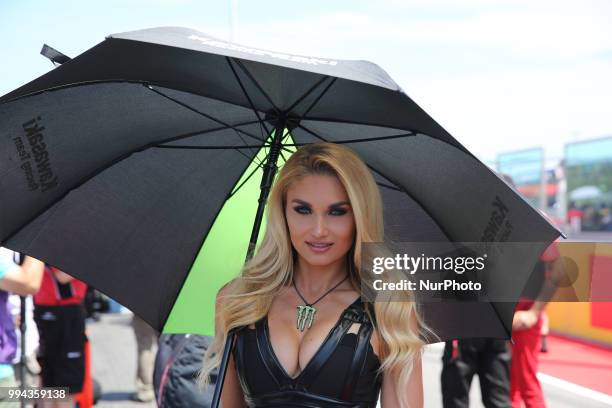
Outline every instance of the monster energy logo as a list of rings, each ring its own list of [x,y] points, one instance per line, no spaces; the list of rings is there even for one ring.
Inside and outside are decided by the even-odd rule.
[[[314,307],[307,305],[297,306],[297,328],[303,332],[305,328],[310,328],[313,322],[316,311]]]

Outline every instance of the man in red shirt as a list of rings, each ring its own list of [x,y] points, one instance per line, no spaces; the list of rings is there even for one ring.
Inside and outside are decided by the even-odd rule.
[[[512,338],[514,342],[512,349],[512,356],[510,374],[510,395],[513,408],[521,408],[523,402],[527,408],[544,407],[546,406],[540,383],[536,375],[538,367],[538,354],[540,350],[540,335],[543,322],[542,314],[548,301],[552,296],[556,288],[554,282],[563,272],[559,261],[560,257],[556,242],[553,242],[543,253],[521,298],[516,307],[513,322]]]
[[[85,313],[83,302],[87,288],[86,284],[73,278],[69,275],[54,267],[46,265],[40,291],[34,297],[35,310],[34,317],[38,327],[40,336],[39,354],[38,358],[41,366],[42,386],[47,387],[68,387],[70,396],[81,391],[83,385],[85,370],[84,348],[86,340],[85,331]],[[43,406],[55,406],[51,403]]]

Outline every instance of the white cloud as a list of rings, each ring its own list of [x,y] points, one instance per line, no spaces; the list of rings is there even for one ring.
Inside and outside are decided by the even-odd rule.
[[[543,0],[538,2],[470,0],[460,5],[474,11],[453,16],[446,12],[438,17],[428,1],[408,2],[412,6],[397,5],[394,13],[392,0],[387,0],[383,13],[341,12],[294,19],[241,24],[236,34],[237,41],[262,48],[320,57],[370,60],[382,66],[410,96],[458,139],[482,159],[492,159],[497,152],[542,145],[549,156],[561,156],[563,144],[573,140],[578,134],[585,139],[612,133],[608,99],[612,93],[612,59],[596,58],[612,51],[612,27],[608,22],[610,4],[598,1],[581,3]],[[450,0],[433,1],[435,8],[457,3]],[[418,13],[430,6],[427,19]]]
[[[272,22],[243,24],[238,28],[237,37],[239,41],[244,39],[253,45],[281,47],[289,49],[303,49],[315,54],[334,50],[341,53],[354,53],[360,49],[360,44],[387,46],[392,45],[404,47],[417,46],[482,47],[514,52],[521,56],[540,56],[548,58],[588,57],[595,53],[612,49],[612,30],[606,15],[581,11],[570,14],[557,10],[542,9],[484,11],[471,16],[458,17],[454,19],[443,18],[435,19],[411,18],[409,14],[404,15],[391,13],[384,19],[368,14],[345,12],[310,17],[297,20],[280,20]]]
[[[588,138],[612,134],[612,129],[609,112],[609,97],[612,93],[612,80],[608,77],[612,69],[612,63],[586,63],[580,66],[555,71],[541,70],[508,71],[484,74],[477,77],[453,79],[425,79],[412,88],[411,96],[459,140],[480,157],[492,159],[496,153],[541,145],[545,145],[547,156],[561,157],[563,144],[576,140],[576,135]]]

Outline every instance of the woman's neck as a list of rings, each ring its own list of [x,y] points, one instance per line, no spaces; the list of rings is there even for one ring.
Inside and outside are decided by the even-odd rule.
[[[331,288],[336,285],[346,277],[348,272],[348,266],[346,260],[341,260],[336,263],[330,265],[320,266],[308,264],[299,259],[294,269],[294,279],[295,283],[304,297],[310,300],[319,296]],[[337,288],[341,287],[348,282],[344,282]]]

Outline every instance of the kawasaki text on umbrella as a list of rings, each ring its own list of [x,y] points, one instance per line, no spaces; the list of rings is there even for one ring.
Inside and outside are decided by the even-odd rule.
[[[333,66],[337,65],[337,61],[315,58],[299,56],[262,50],[257,49],[234,44],[199,36],[191,34],[188,39],[200,41],[202,44],[220,48],[243,52],[261,56],[265,55],[274,58],[312,65],[329,65]]]
[[[29,153],[21,137],[18,136],[13,139],[17,152],[22,163],[20,167],[23,169],[27,180],[29,189],[33,191],[40,188],[42,192],[46,191],[57,186],[57,176],[54,175],[46,145],[44,139],[43,132],[45,129],[40,122],[42,117],[38,116],[22,124],[22,126],[31,149],[31,153]],[[33,166],[31,160],[33,155],[38,177],[38,182],[36,179]]]
[[[500,232],[501,228],[501,233],[497,240],[500,242],[507,241],[508,237],[514,227],[507,218],[507,215],[509,211],[507,207],[497,195],[491,204],[493,208],[489,221],[480,240],[483,242],[495,241],[497,236]]]

